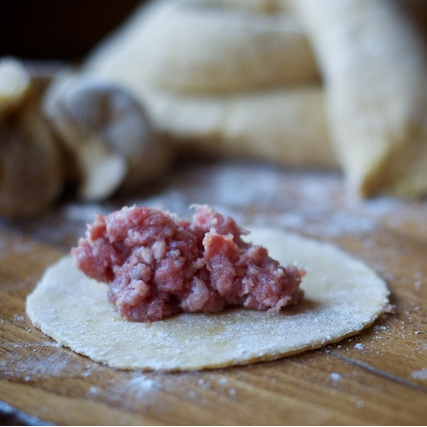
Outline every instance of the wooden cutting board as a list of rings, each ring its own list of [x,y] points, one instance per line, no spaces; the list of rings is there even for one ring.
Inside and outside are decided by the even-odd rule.
[[[154,186],[133,196],[119,197],[101,204],[80,204],[73,200],[65,201],[40,218],[26,221],[0,223],[0,406],[3,424],[132,425],[287,424],[323,425],[328,424],[410,425],[427,423],[427,217],[427,201],[402,201],[383,199],[360,202],[349,197],[339,174],[318,172],[288,171],[270,165],[224,161],[179,166]],[[354,337],[324,348],[280,360],[243,367],[198,372],[170,373],[114,370],[59,346],[34,327],[25,315],[25,300],[47,266],[69,251],[96,213],[104,213],[134,203],[170,209],[182,216],[189,216],[188,206],[194,203],[209,203],[223,213],[234,216],[239,222],[271,225],[332,242],[365,261],[386,280],[392,292],[392,303],[396,305],[396,312],[384,316],[370,328]]]

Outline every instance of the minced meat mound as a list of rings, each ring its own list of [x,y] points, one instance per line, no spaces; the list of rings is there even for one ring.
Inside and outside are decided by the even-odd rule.
[[[269,256],[266,249],[243,241],[241,236],[247,233],[238,226],[232,218],[220,214],[207,205],[196,205],[192,222],[183,220],[171,213],[145,207],[126,207],[105,216],[98,216],[93,224],[89,226],[85,238],[80,239],[78,246],[71,251],[78,266],[87,276],[110,284],[108,299],[117,306],[121,316],[134,321],[151,321],[163,319],[181,312],[218,312],[231,305],[237,305],[252,309],[278,311],[283,307],[297,304],[303,298],[303,291],[298,287],[305,272],[295,266],[283,267]]]

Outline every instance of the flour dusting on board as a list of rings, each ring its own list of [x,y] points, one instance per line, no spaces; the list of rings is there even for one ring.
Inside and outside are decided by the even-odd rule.
[[[0,362],[0,367],[2,374],[7,378],[22,378],[26,381],[43,379],[51,377],[64,378],[68,378],[78,376],[85,376],[89,371],[86,367],[82,370],[81,365],[77,363],[73,355],[62,354],[46,349],[44,345],[30,344],[25,346],[25,357],[17,357],[13,355],[2,358]],[[47,347],[60,347],[57,343]]]
[[[303,231],[308,234],[326,238],[333,238],[345,235],[358,235],[370,232],[380,225],[393,229],[407,223],[414,229],[414,234],[421,233],[427,234],[427,224],[424,220],[427,214],[427,206],[414,201],[410,202],[386,197],[363,201],[355,200],[348,195],[340,175],[332,172],[316,171],[302,171],[275,167],[271,164],[255,165],[242,163],[224,162],[223,163],[179,170],[169,186],[164,192],[147,199],[137,199],[136,203],[156,207],[160,206],[173,211],[181,215],[188,211],[188,206],[193,203],[208,203],[225,214],[232,216],[240,222],[247,222],[258,225],[277,225],[290,230]]]
[[[427,381],[427,368],[425,367],[422,368],[417,370],[412,371],[410,375],[411,377],[411,378],[420,380]]]
[[[341,174],[335,172],[298,170],[282,168],[270,164],[224,161],[220,163],[206,163],[182,166],[173,170],[164,179],[168,183],[156,192],[109,201],[101,204],[96,203],[63,205],[36,221],[27,221],[21,226],[24,232],[44,241],[72,246],[75,242],[76,238],[84,233],[86,224],[93,221],[96,214],[106,214],[125,206],[138,205],[169,210],[184,218],[188,213],[189,206],[195,203],[209,204],[226,215],[234,217],[238,222],[247,224],[277,226],[294,231],[321,238],[334,238],[346,235],[368,235],[378,226],[399,230],[404,225],[414,236],[427,235],[427,223],[424,219],[427,215],[427,204],[415,201],[403,201],[385,197],[362,201],[352,199],[346,190]]]

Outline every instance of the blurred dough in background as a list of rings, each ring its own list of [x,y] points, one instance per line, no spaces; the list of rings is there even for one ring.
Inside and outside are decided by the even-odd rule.
[[[230,1],[214,0],[158,1],[136,12],[132,19],[90,54],[84,67],[85,71],[127,86],[145,103],[156,126],[185,142],[198,141],[201,148],[211,146],[223,153],[262,157],[292,165],[330,167],[340,164],[351,191],[365,198],[384,193],[401,196],[419,196],[427,192],[427,126],[424,119],[427,109],[427,64],[423,39],[410,15],[415,9],[426,10],[420,1],[401,2],[396,0],[332,0],[325,3],[314,0],[299,1],[273,0]],[[246,132],[233,133],[236,113],[241,123],[244,108],[247,112]],[[299,100],[300,94],[307,104],[302,110],[287,101],[289,96]],[[320,84],[317,78],[317,65],[324,82],[322,86],[324,100],[319,102]],[[201,123],[193,126],[189,105],[194,105],[194,121],[202,117]],[[265,111],[261,127],[258,119],[260,111]],[[306,93],[315,94],[311,103]],[[271,90],[276,94],[272,103]],[[307,90],[318,85],[317,90]],[[277,100],[282,95],[283,104]]]
[[[351,194],[364,198],[386,194],[404,197],[426,196],[427,190],[427,69],[426,30],[427,2],[420,0],[239,0],[156,0],[138,3],[134,0],[121,3],[75,2],[22,2],[13,3],[1,18],[0,33],[9,30],[11,37],[0,37],[0,126],[2,162],[0,181],[0,214],[9,217],[29,216],[41,213],[58,200],[68,181],[77,186],[76,197],[82,200],[103,200],[122,190],[142,188],[165,172],[176,155],[191,153],[243,159],[259,159],[293,167],[342,170]],[[41,76],[26,62],[27,58],[48,59],[45,64],[56,64],[47,75]],[[25,168],[29,154],[39,162],[16,180],[13,175],[21,166]],[[34,195],[43,187],[45,196],[29,204],[26,194]],[[24,90],[9,91],[20,75]],[[19,17],[19,10],[25,10],[25,18],[13,20]],[[9,62],[18,74],[11,77]],[[11,28],[9,21],[20,23]]]
[[[134,93],[146,107],[155,126],[169,136],[180,150],[206,152],[216,155],[249,158],[259,158],[287,165],[326,168],[337,168],[337,163],[329,139],[323,104],[323,92],[315,59],[306,35],[287,2],[275,0],[224,1],[220,0],[164,0],[151,3],[139,9],[130,20],[89,55],[82,71],[121,84]]]
[[[373,196],[379,193],[387,193],[400,196],[416,196],[427,192],[427,52],[420,24],[427,11],[427,2],[416,0],[329,0],[322,2],[315,0],[295,0],[294,5],[312,43],[325,81],[325,102],[331,139],[351,189],[363,196]]]

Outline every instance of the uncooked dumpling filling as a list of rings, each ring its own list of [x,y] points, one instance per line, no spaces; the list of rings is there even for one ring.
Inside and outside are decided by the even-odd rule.
[[[118,309],[121,316],[134,321],[150,321],[159,320],[183,312],[218,312],[231,305],[237,305],[252,309],[276,312],[284,307],[297,304],[303,297],[303,292],[299,287],[305,271],[293,265],[284,267],[269,256],[266,248],[245,242],[241,237],[246,233],[232,218],[222,215],[205,205],[197,205],[192,221],[183,220],[171,213],[145,207],[126,207],[105,216],[98,216],[93,224],[89,226],[86,235],[72,251],[76,264],[87,276],[110,284],[108,298]]]

